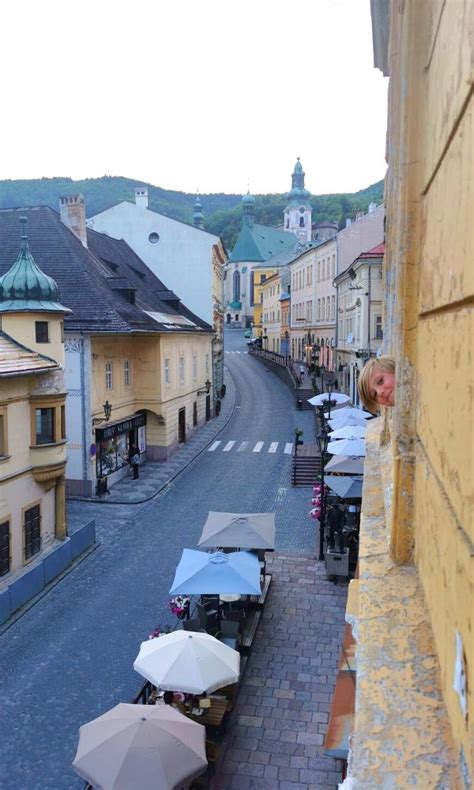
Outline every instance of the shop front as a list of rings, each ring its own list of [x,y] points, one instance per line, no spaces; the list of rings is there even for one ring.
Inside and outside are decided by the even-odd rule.
[[[129,455],[130,449],[134,444],[138,447],[141,455],[146,452],[146,413],[140,413],[121,421],[108,424],[95,430],[96,448],[96,476],[98,480],[106,478],[109,486],[123,477],[127,472],[129,464]]]

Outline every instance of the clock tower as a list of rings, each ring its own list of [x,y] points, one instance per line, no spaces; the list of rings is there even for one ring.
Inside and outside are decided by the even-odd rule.
[[[310,192],[305,189],[304,181],[305,175],[299,157],[298,158],[292,176],[292,186],[291,190],[287,195],[288,202],[284,214],[284,227],[285,231],[292,232],[297,238],[300,244],[305,244],[311,240],[311,234],[312,212],[310,201]]]

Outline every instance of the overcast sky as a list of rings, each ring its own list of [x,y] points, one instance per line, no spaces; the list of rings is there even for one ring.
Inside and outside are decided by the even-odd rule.
[[[2,144],[0,179],[70,176],[74,179],[117,174],[175,190],[234,193],[287,192],[296,158],[300,156],[306,175],[306,187],[315,194],[358,190],[384,177],[387,80],[373,66],[369,0],[126,0],[82,0],[77,4],[60,0],[27,0],[1,3]]]

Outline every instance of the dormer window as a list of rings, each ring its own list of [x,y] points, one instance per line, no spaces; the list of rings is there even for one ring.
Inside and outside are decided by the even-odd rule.
[[[49,343],[49,326],[48,322],[44,321],[35,321],[35,335],[37,343]]]

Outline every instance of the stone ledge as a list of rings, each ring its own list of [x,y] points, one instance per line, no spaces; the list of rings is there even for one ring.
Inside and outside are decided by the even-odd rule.
[[[380,468],[389,461],[390,453],[383,452],[383,462],[379,453],[382,420],[374,420],[368,427],[360,539],[358,599],[358,613],[351,612],[351,623],[356,618],[357,650],[357,685],[354,733],[352,738],[348,777],[340,787],[353,790],[420,788],[436,787],[440,790],[455,790],[464,786],[458,773],[457,760],[439,682],[439,668],[430,621],[416,567],[395,565],[389,554],[385,516],[385,487],[382,481],[389,478],[389,470]]]

